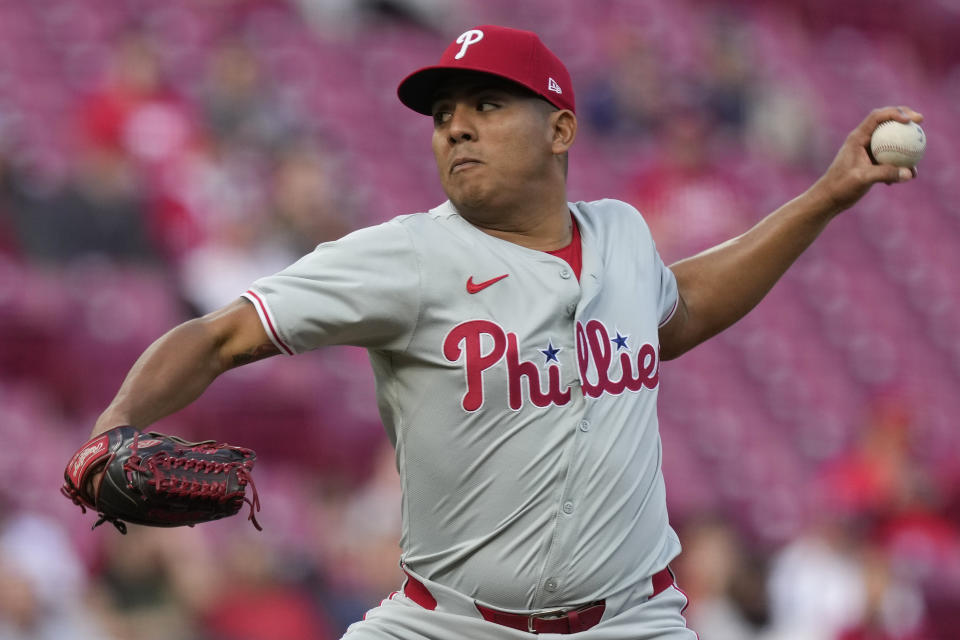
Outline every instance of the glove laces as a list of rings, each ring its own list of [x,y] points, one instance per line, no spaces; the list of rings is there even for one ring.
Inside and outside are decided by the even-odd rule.
[[[130,456],[123,468],[128,472],[141,472],[151,477],[150,483],[157,494],[183,498],[190,501],[201,500],[212,501],[229,507],[229,503],[242,502],[247,503],[250,508],[248,519],[259,532],[262,528],[255,515],[260,509],[259,496],[249,468],[242,462],[223,462],[193,458],[172,456],[164,452],[159,452],[144,459],[139,456]],[[230,491],[228,485],[232,474],[236,474],[237,489]],[[252,498],[245,497],[245,488],[248,484],[251,488]],[[178,471],[201,475],[197,477],[181,475]]]

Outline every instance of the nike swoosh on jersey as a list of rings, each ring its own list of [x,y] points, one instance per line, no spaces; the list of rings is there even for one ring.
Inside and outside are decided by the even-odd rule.
[[[474,294],[509,276],[509,274],[505,274],[479,283],[474,283],[472,276],[468,278],[466,285],[466,289],[469,294]]]

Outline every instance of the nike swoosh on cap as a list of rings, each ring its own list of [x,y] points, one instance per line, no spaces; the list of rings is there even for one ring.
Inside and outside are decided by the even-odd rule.
[[[503,274],[503,275],[478,283],[474,283],[472,275],[469,277],[466,284],[466,289],[469,294],[474,294],[507,277],[510,274]]]

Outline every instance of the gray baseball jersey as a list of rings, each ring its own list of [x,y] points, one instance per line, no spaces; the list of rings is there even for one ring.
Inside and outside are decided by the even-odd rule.
[[[471,225],[448,202],[428,212],[400,217],[323,245],[280,273],[258,280],[245,295],[254,304],[268,334],[280,349],[289,355],[336,343],[367,347],[376,376],[378,404],[386,431],[395,447],[403,495],[402,561],[418,574],[497,608],[534,609],[593,601],[635,586],[663,567],[679,552],[679,541],[668,523],[656,410],[659,376],[658,328],[671,317],[678,300],[675,277],[660,259],[642,215],[624,202],[607,200],[568,204],[582,235],[582,272],[579,280],[562,259],[490,236]]]

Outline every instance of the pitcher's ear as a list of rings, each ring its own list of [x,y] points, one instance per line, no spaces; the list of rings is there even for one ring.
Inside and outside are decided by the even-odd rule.
[[[561,154],[567,152],[572,145],[575,139],[578,125],[576,117],[572,111],[564,109],[556,111],[550,114],[550,123],[552,135],[552,150],[554,154]]]

